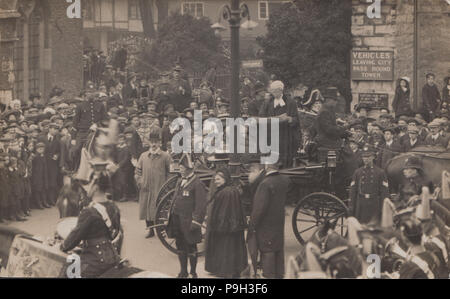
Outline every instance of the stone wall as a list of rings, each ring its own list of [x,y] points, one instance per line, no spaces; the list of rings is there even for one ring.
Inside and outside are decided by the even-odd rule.
[[[381,18],[368,19],[367,9],[370,4],[365,0],[353,0],[352,32],[353,38],[353,48],[357,50],[394,51],[394,81],[357,81],[353,80],[351,85],[353,97],[352,108],[358,101],[358,93],[388,93],[390,106],[395,93],[396,82],[399,77],[408,76],[411,80],[411,95],[414,95],[414,88],[419,87],[417,103],[419,109],[421,105],[421,88],[425,82],[425,73],[432,72],[436,74],[436,80],[441,90],[444,77],[450,74],[450,16],[450,7],[445,0],[419,0],[418,61],[418,83],[414,82],[414,0],[381,0]],[[416,103],[411,97],[411,104]]]

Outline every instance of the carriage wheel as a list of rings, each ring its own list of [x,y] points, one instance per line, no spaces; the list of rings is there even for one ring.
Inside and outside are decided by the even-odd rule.
[[[170,177],[163,185],[158,193],[156,203],[157,207],[161,201],[167,194],[175,189],[178,177],[178,175],[173,175],[175,176]]]
[[[331,194],[322,192],[310,194],[300,200],[294,210],[292,218],[292,224],[294,233],[298,241],[303,245],[305,244],[307,240],[311,237],[313,232],[322,224],[327,220],[336,221],[335,231],[343,236],[347,233],[346,218],[348,214],[348,209],[345,203],[337,197]]]
[[[157,235],[164,247],[165,247],[170,251],[177,254],[177,250],[175,244],[175,239],[168,238],[166,231],[166,227],[168,223],[170,209],[173,199],[173,195],[175,191],[175,188],[165,194],[161,199],[157,207],[156,214],[156,218],[155,225],[160,225],[155,228]],[[204,242],[197,245],[199,255],[202,255],[204,251]],[[203,227],[202,230],[203,240],[205,235],[205,227]]]

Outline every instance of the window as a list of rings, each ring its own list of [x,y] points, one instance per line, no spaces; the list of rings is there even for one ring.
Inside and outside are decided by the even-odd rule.
[[[258,14],[260,20],[268,20],[270,15],[270,11],[275,11],[280,8],[283,4],[290,3],[292,3],[292,1],[259,1],[258,4]]]
[[[259,10],[258,8],[259,14],[259,19],[264,20],[268,19],[268,5],[267,1],[260,1],[259,4]]]
[[[128,0],[129,6],[129,19],[132,20],[139,20],[141,19],[141,15],[140,10],[139,0]]]
[[[193,16],[199,18],[204,16],[204,4],[201,2],[185,2],[183,3],[182,4],[182,14],[188,14]]]

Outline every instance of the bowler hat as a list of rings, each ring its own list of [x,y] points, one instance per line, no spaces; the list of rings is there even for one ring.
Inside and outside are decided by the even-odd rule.
[[[408,124],[414,123],[416,126],[420,124],[419,120],[415,118],[409,118],[407,121]]]
[[[383,133],[387,131],[391,132],[392,134],[396,134],[395,133],[397,129],[395,126],[388,126],[384,128],[383,129]]]

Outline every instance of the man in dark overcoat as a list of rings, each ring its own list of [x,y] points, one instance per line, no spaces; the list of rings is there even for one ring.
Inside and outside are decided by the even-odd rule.
[[[36,156],[32,159],[32,164],[31,187],[33,196],[35,203],[36,208],[41,209],[50,207],[47,200],[48,178],[48,174],[47,163],[46,158],[44,154],[45,150],[45,144],[42,142],[38,142],[36,145]]]
[[[289,179],[278,172],[278,165],[267,165],[265,177],[259,185],[257,189],[253,203],[252,210],[249,222],[249,232],[254,233],[256,236],[258,246],[261,256],[261,260],[263,271],[263,276],[267,278],[283,278],[284,274],[284,235],[285,213],[285,205],[289,183]]]
[[[335,108],[337,103],[337,97],[324,93],[325,102],[323,105],[321,110],[316,118],[315,127],[316,136],[315,137],[318,148],[319,147],[330,149],[339,149],[342,144],[342,138],[349,137],[349,135],[344,128],[337,125]]]
[[[437,113],[441,102],[441,96],[439,91],[434,81],[436,76],[432,73],[427,73],[426,78],[427,82],[422,89],[422,97],[424,112],[423,110],[425,120],[429,122],[433,120]]]
[[[207,193],[205,185],[201,181],[194,173],[193,164],[189,155],[185,154],[180,158],[180,170],[181,176],[178,181],[176,186],[172,204],[169,214],[169,220],[167,230],[167,234],[169,238],[175,238],[181,270],[178,276],[180,278],[188,278],[187,266],[188,256],[191,268],[190,274],[193,278],[197,277],[196,271],[197,259],[197,244],[202,241],[202,224],[205,218],[207,202]]]
[[[40,137],[40,141],[45,144],[45,154],[47,165],[47,176],[48,180],[47,199],[47,204],[55,205],[59,191],[61,175],[60,171],[61,143],[59,133],[59,128],[57,124],[52,123],[50,125],[48,134]]]

